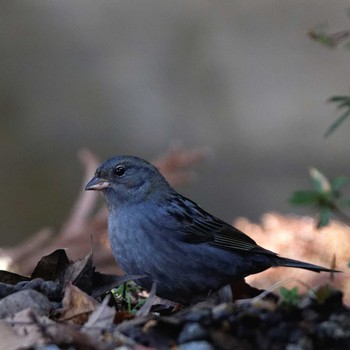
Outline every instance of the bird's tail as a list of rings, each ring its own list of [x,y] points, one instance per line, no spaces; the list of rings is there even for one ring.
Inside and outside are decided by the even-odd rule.
[[[324,267],[317,265],[297,260],[281,257],[276,257],[276,266],[292,267],[304,269],[309,270],[316,272],[333,272],[331,273],[337,272],[341,272],[341,271]]]

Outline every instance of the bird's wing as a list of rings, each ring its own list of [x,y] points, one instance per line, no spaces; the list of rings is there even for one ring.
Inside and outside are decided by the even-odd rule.
[[[261,253],[276,256],[277,254],[261,247],[252,239],[241,231],[201,209],[196,203],[184,197],[181,197],[181,201],[178,201],[179,204],[176,209],[177,220],[181,222],[181,239],[193,244],[205,242],[219,247],[223,249],[245,251]],[[170,214],[174,215],[174,212]]]

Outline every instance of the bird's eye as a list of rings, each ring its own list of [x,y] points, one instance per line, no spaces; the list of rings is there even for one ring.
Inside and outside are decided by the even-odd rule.
[[[122,165],[117,166],[114,170],[115,175],[116,175],[120,177],[124,175],[125,171],[125,167]]]

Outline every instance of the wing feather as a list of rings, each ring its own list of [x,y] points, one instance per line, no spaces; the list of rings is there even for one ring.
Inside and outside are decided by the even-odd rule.
[[[169,212],[169,214],[177,216],[177,220],[181,221],[181,239],[193,244],[200,243],[207,243],[228,250],[237,250],[249,252],[257,252],[276,256],[277,254],[261,247],[251,238],[241,231],[201,209],[196,203],[188,199],[177,194],[176,201],[177,201],[176,212]]]

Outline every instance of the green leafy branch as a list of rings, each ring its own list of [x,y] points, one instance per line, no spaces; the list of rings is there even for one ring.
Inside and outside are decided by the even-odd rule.
[[[343,200],[341,190],[345,186],[350,184],[350,178],[343,176],[339,176],[331,180],[330,180],[316,168],[310,168],[310,175],[312,182],[313,190],[309,190],[295,191],[290,198],[289,202],[294,205],[309,206],[316,208],[318,215],[318,223],[317,227],[320,228],[328,225],[332,214],[336,216],[350,226],[350,217],[343,212],[341,208],[350,207],[350,198]]]
[[[313,29],[308,32],[308,36],[313,40],[317,42],[330,48],[336,48],[337,46],[345,41],[348,41],[350,35],[350,31],[349,30],[345,30],[333,33],[327,33],[325,29],[321,28],[325,26],[319,26],[318,30],[317,28]],[[350,45],[348,43],[346,46]]]
[[[332,134],[334,130],[346,120],[350,115],[350,96],[343,95],[345,96],[334,96],[329,99],[328,102],[339,104],[337,106],[338,111],[339,110],[343,110],[343,113],[341,113],[334,123],[332,123],[330,127],[328,129],[325,134],[325,137],[327,137],[331,134]]]

